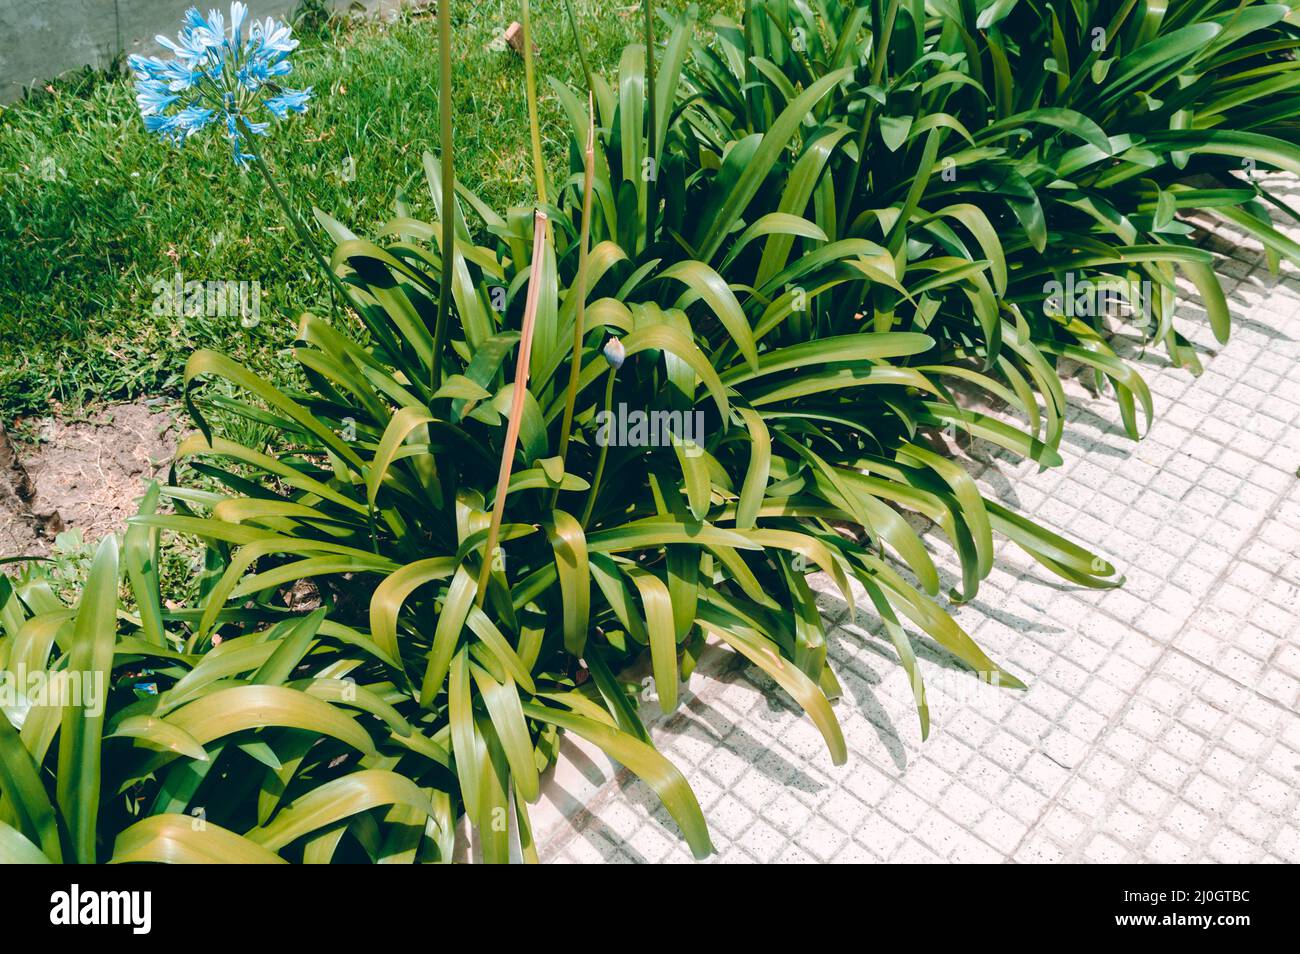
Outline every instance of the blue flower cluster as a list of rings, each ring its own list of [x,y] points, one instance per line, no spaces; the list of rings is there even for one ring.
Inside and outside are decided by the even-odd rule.
[[[211,9],[206,18],[193,6],[184,15],[184,26],[175,40],[159,35],[155,40],[174,55],[171,59],[133,55],[128,60],[135,77],[137,103],[147,130],[178,146],[213,123],[224,126],[237,165],[245,165],[257,155],[243,150],[249,134],[266,136],[270,122],[256,120],[254,110],[259,106],[278,120],[306,110],[312,89],[292,89],[282,86],[280,80],[292,71],[289,55],[298,45],[289,26],[270,17],[261,22],[253,18],[245,31],[248,10],[244,2],[230,4],[230,27],[227,33],[224,14]]]

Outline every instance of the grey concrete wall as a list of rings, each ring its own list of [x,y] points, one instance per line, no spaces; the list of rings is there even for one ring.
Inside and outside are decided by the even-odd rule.
[[[68,71],[87,66],[106,68],[119,53],[158,52],[152,37],[160,33],[173,37],[179,28],[183,11],[193,5],[217,8],[228,14],[229,0],[0,0],[0,103],[15,100],[26,87],[37,86]],[[298,5],[298,0],[247,0],[251,17],[286,16]],[[348,0],[336,0],[335,6],[341,9],[349,6]],[[372,0],[364,5],[373,8],[379,4]]]

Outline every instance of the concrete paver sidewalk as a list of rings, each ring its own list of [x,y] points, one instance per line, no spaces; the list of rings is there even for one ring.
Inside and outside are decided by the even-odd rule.
[[[1206,244],[1233,257],[1219,268],[1234,316],[1231,342],[1219,348],[1189,285],[1178,306],[1179,328],[1204,350],[1202,377],[1169,367],[1162,351],[1140,359],[1156,400],[1156,424],[1139,444],[1124,437],[1112,395],[1094,397],[1073,383],[1061,467],[1045,473],[981,451],[985,491],[1034,520],[1115,560],[1128,580],[1122,589],[1094,593],[1060,583],[1007,541],[1000,542],[997,565],[972,604],[954,609],[956,617],[990,655],[1029,683],[1026,693],[985,686],[932,651],[920,650],[935,724],[922,745],[906,676],[868,612],[853,617],[831,587],[820,586],[833,663],[846,692],[836,707],[850,751],[849,764],[833,768],[818,733],[764,674],[719,651],[706,665],[717,677],[694,676],[679,713],[650,723],[657,746],[687,774],[706,814],[720,861],[1300,862],[1300,369],[1300,273],[1284,264],[1281,280],[1272,278],[1255,243],[1221,228]],[[650,789],[594,751],[570,741],[535,818],[543,861],[687,861],[691,856]],[[940,565],[951,586],[957,563]],[[1279,220],[1279,227],[1300,238],[1300,228]],[[1294,180],[1273,183],[1295,194]]]

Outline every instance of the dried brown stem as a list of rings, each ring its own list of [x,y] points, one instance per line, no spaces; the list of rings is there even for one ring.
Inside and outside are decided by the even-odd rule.
[[[510,411],[497,484],[493,510],[477,582],[476,605],[483,606],[499,536],[528,384],[528,373],[541,285],[539,278],[544,259],[548,220],[544,212],[536,209],[533,253]]]

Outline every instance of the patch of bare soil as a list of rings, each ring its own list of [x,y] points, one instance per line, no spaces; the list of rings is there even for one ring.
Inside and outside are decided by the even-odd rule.
[[[88,542],[123,528],[126,518],[135,512],[148,479],[164,476],[178,440],[175,411],[141,402],[106,406],[79,420],[50,419],[41,426],[42,442],[35,447],[14,441],[12,447],[35,492],[34,498],[14,467],[0,468],[0,556],[47,554],[54,535],[62,528],[79,528]]]

